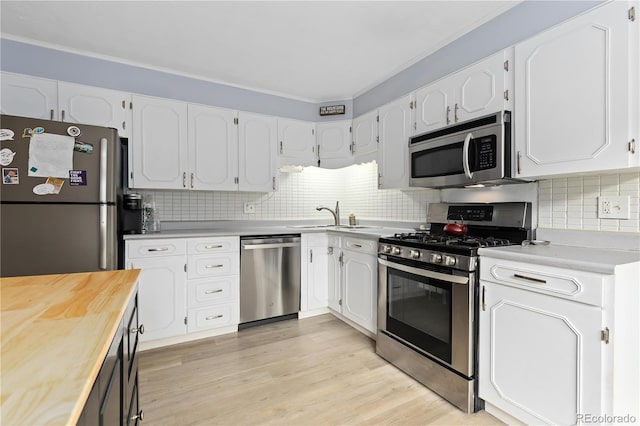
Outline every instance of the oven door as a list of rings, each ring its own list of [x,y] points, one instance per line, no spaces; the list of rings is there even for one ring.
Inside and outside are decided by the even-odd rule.
[[[444,268],[434,267],[410,260],[390,258],[381,254],[378,260],[379,264],[378,327],[379,331],[424,354],[439,361],[468,377],[473,377],[473,323],[474,277],[473,273]]]

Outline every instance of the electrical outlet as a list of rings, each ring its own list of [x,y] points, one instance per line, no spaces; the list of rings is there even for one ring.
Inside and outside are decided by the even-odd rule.
[[[247,214],[254,214],[255,212],[255,204],[251,203],[244,203],[244,213]]]
[[[630,219],[630,196],[602,196],[598,198],[598,217],[605,219]]]

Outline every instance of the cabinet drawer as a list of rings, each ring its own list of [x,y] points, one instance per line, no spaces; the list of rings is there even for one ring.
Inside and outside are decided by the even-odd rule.
[[[192,309],[188,311],[188,324],[187,328],[189,333],[215,328],[228,326],[237,325],[239,321],[239,302],[233,302],[233,303],[218,305],[206,308]]]
[[[228,275],[230,276],[217,277],[205,279],[191,280],[187,281],[187,300],[189,308],[205,307],[209,305],[238,300],[239,290],[239,275]]]
[[[148,240],[144,240],[126,241],[126,255],[128,259],[143,258],[176,255],[182,255],[186,254],[186,245],[184,239],[150,239]]]
[[[597,306],[603,305],[605,287],[613,282],[613,276],[579,271],[548,266],[490,258],[480,256],[480,279],[484,281],[490,281],[509,285],[535,292],[542,293]]]
[[[187,258],[187,275],[189,279],[206,277],[232,275],[239,275],[239,253],[221,253],[216,255],[192,255]]]
[[[201,254],[223,252],[239,252],[239,237],[217,237],[207,238],[187,239],[187,250],[188,254]]]
[[[313,247],[322,246],[326,246],[328,243],[328,237],[326,233],[319,233],[317,234],[303,234],[302,238],[303,242],[305,242],[307,246],[315,246]]]
[[[377,254],[377,240],[359,239],[348,237],[343,237],[342,244],[342,248],[354,251],[373,254]]]

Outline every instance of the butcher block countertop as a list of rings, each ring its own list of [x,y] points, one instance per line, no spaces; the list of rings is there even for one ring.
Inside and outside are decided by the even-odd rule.
[[[0,425],[14,425],[75,424],[78,420],[127,306],[137,287],[139,270],[124,270],[118,271],[0,278],[1,306],[1,367]]]

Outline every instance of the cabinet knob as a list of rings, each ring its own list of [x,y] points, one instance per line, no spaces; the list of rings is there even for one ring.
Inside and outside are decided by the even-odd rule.
[[[143,324],[142,324],[137,328],[132,328],[130,329],[130,333],[136,334],[137,333],[142,334],[140,335],[144,334],[145,329]]]
[[[140,410],[139,413],[131,417],[130,418],[131,421],[140,420],[138,421],[143,421],[144,417],[144,415],[143,410]]]

